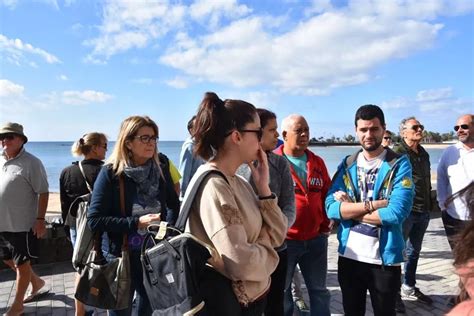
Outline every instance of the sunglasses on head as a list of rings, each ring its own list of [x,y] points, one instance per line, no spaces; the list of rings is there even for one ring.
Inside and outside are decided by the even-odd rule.
[[[468,130],[469,129],[469,125],[467,124],[460,124],[462,125],[458,125],[454,126],[454,131],[456,131],[457,132],[460,128],[464,130]]]
[[[0,141],[7,140],[13,140],[15,138],[15,134],[2,134],[4,135],[0,135]]]
[[[412,125],[410,128],[415,131],[417,131],[419,129],[423,130],[422,131],[424,130],[424,126],[420,124],[414,124],[416,125]]]

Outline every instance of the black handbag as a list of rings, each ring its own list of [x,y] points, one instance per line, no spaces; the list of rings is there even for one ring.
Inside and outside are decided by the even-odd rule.
[[[101,247],[101,234],[96,234],[94,240],[94,246],[83,269],[76,289],[75,298],[85,304],[91,306],[103,309],[116,310],[121,310],[129,307],[131,295],[130,262],[128,248],[128,241],[127,234],[124,234],[123,239],[121,256],[108,261],[103,257]],[[125,218],[125,208],[124,185],[123,176],[119,176],[120,195],[121,213]]]
[[[143,268],[143,283],[153,311],[153,316],[210,315],[224,315],[228,316],[239,315],[241,308],[233,291],[231,281],[208,265],[207,261],[215,250],[189,233],[183,233],[190,211],[192,203],[202,181],[211,173],[217,173],[224,177],[219,171],[211,170],[197,173],[193,178],[186,192],[177,222],[175,227],[167,227],[167,237],[156,243],[154,234],[148,234],[142,245],[141,259]],[[149,247],[150,243],[154,244]]]

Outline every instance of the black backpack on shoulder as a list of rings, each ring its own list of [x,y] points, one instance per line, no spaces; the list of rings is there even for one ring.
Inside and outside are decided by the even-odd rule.
[[[166,230],[166,237],[156,242],[155,233],[149,233],[143,242],[141,256],[143,271],[143,283],[153,311],[153,315],[179,316],[184,315],[216,315],[212,310],[221,310],[220,304],[224,304],[233,310],[229,315],[240,315],[239,304],[232,290],[231,281],[207,265],[207,261],[215,250],[189,233],[184,232],[192,204],[202,182],[211,174],[218,174],[228,181],[221,172],[216,170],[198,171],[191,181],[183,201],[179,216],[175,226],[161,227],[162,231]],[[212,296],[212,300],[207,299]]]

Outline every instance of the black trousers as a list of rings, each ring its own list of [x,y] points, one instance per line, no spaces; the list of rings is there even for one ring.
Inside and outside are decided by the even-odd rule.
[[[338,278],[342,293],[344,311],[345,315],[353,316],[365,315],[365,311],[367,290],[369,290],[373,309],[376,316],[381,316],[396,315],[395,308],[396,297],[401,285],[401,266],[384,266],[360,262],[339,256],[338,265]]]
[[[271,278],[271,285],[267,297],[267,302],[265,310],[265,315],[278,316],[284,316],[284,294],[286,277],[287,269],[287,263],[288,259],[287,248],[278,252],[279,260],[276,270],[272,273]]]
[[[448,211],[443,211],[441,215],[442,215],[442,219],[446,234],[449,244],[452,250],[453,250],[456,244],[456,238],[458,234],[460,234],[465,227],[468,223],[470,221],[465,221],[453,218],[446,212]]]

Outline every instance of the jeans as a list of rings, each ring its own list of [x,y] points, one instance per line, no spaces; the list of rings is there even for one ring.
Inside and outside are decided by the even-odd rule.
[[[450,247],[452,250],[455,248],[456,242],[456,237],[459,233],[463,232],[462,231],[469,222],[470,221],[465,221],[454,218],[450,216],[447,212],[448,211],[442,211],[442,219],[446,234]]]
[[[396,316],[395,305],[397,294],[400,288],[401,266],[385,266],[361,262],[340,256],[338,262],[338,279],[341,289],[343,300],[344,314],[348,316],[360,316],[365,315],[367,290],[369,290],[371,301],[375,316]]]
[[[152,313],[151,307],[143,284],[143,276],[142,267],[140,259],[140,250],[129,250],[130,259],[131,287],[131,294],[129,308],[122,310],[108,310],[108,315],[113,316],[125,316],[132,315],[132,302],[134,294],[136,291],[135,301],[135,305],[133,309],[134,312],[133,315],[142,316],[151,315]]]
[[[285,285],[285,301],[284,303],[285,315],[289,316],[293,315],[294,304],[292,299],[291,284],[296,265],[299,264],[308,292],[310,300],[310,316],[330,315],[330,293],[326,287],[327,267],[327,258],[328,236],[324,235],[320,235],[312,239],[304,241],[292,240],[287,240],[288,262],[288,266]]]
[[[410,287],[414,287],[416,283],[416,273],[418,261],[422,246],[423,238],[430,220],[430,216],[429,212],[414,212],[412,211],[404,222],[403,225],[403,233],[406,244],[406,250],[407,260],[404,265],[404,272],[403,283]]]

